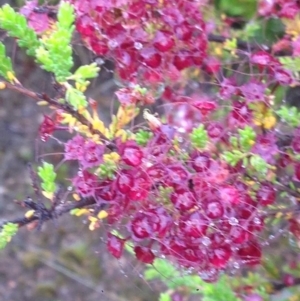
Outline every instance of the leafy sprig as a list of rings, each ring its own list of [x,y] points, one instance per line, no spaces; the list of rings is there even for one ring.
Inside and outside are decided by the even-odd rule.
[[[201,149],[205,148],[206,145],[208,141],[208,135],[206,130],[205,129],[203,123],[196,128],[195,127],[190,135],[190,138],[193,146],[194,146]]]
[[[0,233],[0,249],[3,249],[15,234],[17,233],[18,229],[18,225],[14,223],[8,223],[4,225],[3,225],[2,229]]]
[[[27,54],[33,56],[35,55],[35,50],[39,47],[40,43],[34,30],[28,26],[26,18],[22,14],[18,13],[9,5],[5,3],[0,9],[0,28],[6,30],[11,37],[17,38],[17,42],[20,47],[27,49]]]
[[[47,163],[48,162],[43,162],[43,166],[39,166],[38,169],[38,174],[42,181],[41,186],[44,191],[48,193],[54,193],[56,189],[55,178],[56,180],[56,173],[55,173],[53,164]]]

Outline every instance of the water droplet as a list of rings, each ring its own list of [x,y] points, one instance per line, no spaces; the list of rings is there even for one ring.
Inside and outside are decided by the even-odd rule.
[[[275,238],[275,236],[274,235],[270,235],[269,238],[271,240]]]
[[[239,269],[240,268],[240,264],[237,262],[233,262],[233,266],[235,269]]]
[[[67,190],[70,191],[72,191],[73,187],[72,186],[68,186]]]
[[[142,49],[143,48],[143,44],[139,42],[135,42],[134,44],[134,48],[138,50]]]
[[[238,219],[234,217],[230,217],[228,221],[230,225],[235,226],[239,224],[239,223]]]
[[[118,42],[117,41],[113,39],[114,40],[110,40],[108,43],[109,48],[113,49],[117,47],[118,46]]]
[[[106,62],[101,58],[100,57],[95,59],[95,63],[100,66],[104,64]]]
[[[205,236],[205,237],[202,238],[201,241],[204,246],[208,246],[212,243],[211,242],[210,238]]]
[[[255,224],[260,225],[261,224],[261,220],[257,217],[256,216],[253,220],[253,221]]]

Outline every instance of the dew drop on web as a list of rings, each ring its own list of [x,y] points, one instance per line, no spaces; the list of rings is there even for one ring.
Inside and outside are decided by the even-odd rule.
[[[253,221],[256,225],[260,225],[261,224],[261,220],[257,217],[256,216],[253,220]]]
[[[201,241],[204,246],[208,246],[212,243],[211,242],[210,238],[205,236],[205,237],[202,238]]]
[[[142,49],[143,47],[142,43],[138,42],[134,42],[134,48],[138,50]]]
[[[239,223],[238,219],[234,217],[230,217],[228,221],[230,225],[235,226],[239,224]]]

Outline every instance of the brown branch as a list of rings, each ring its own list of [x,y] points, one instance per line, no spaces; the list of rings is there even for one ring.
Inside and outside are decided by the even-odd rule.
[[[290,285],[287,284],[283,282],[275,282],[275,280],[272,284],[273,294],[278,292],[284,289],[294,286],[300,285],[300,278],[294,278],[293,281],[294,282]]]
[[[237,48],[241,50],[251,51],[261,49],[263,49],[267,51],[270,51],[270,48],[271,47],[254,44],[247,42],[239,40],[237,40]],[[208,37],[208,41],[213,42],[219,43],[223,43],[230,38],[225,37],[220,35],[213,34],[209,34]]]
[[[94,198],[87,198],[79,201],[70,202],[65,204],[59,205],[55,208],[51,210],[48,210],[48,214],[44,217],[43,222],[46,221],[53,219],[71,211],[71,210],[76,209],[82,208],[96,204],[96,202]],[[33,216],[29,218],[23,217],[18,218],[7,221],[5,221],[0,224],[0,228],[2,228],[5,224],[9,223],[13,223],[18,224],[19,227],[21,227],[29,224],[40,219],[39,215],[33,215]]]
[[[50,105],[55,107],[56,109],[60,109],[76,118],[80,123],[87,126],[92,134],[98,134],[101,140],[102,140],[106,143],[106,147],[113,151],[114,147],[112,143],[112,142],[107,139],[102,133],[97,130],[93,129],[92,124],[82,115],[77,111],[73,109],[70,105],[65,103],[61,103],[45,94],[39,93],[34,92],[26,88],[19,84],[12,84],[8,82],[4,81],[5,85],[8,90],[14,91],[20,93],[37,101],[37,102],[42,101],[46,102]]]
[[[252,51],[259,50],[263,50],[269,53],[272,53],[272,47],[269,45],[263,45],[255,43],[252,43],[244,41],[237,39],[237,49],[245,51]],[[227,40],[231,38],[230,37],[226,37],[219,35],[213,34],[209,34],[208,37],[208,41],[218,43],[223,43]],[[291,55],[291,52],[286,50],[284,51],[279,51],[272,55],[279,56],[286,56]]]

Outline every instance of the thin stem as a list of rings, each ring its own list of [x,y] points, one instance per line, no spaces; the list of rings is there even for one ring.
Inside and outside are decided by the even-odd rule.
[[[17,84],[12,84],[8,82],[5,82],[6,88],[9,90],[13,91],[18,92],[31,98],[36,100],[37,102],[41,101],[45,101],[46,102],[50,105],[55,107],[56,109],[60,109],[69,114],[73,116],[78,121],[82,124],[87,126],[92,134],[98,134],[101,140],[102,140],[106,143],[106,147],[113,151],[114,147],[112,143],[112,142],[107,139],[102,133],[97,130],[93,129],[92,124],[82,115],[77,111],[73,109],[70,105],[65,103],[61,103],[45,94],[46,93],[37,93],[25,88],[21,85]]]
[[[248,52],[258,50],[263,50],[269,53],[273,52],[272,51],[272,47],[267,45],[256,44],[244,41],[237,39],[237,49],[246,51]],[[208,41],[218,43],[223,43],[228,39],[231,37],[226,37],[219,35],[213,34],[209,34],[208,37]],[[291,55],[291,52],[287,51],[279,51],[272,55],[277,56],[286,56]]]
[[[69,212],[74,209],[81,208],[89,206],[96,204],[96,202],[94,198],[88,198],[78,201],[70,202],[66,204],[59,205],[55,208],[51,210],[49,210],[49,214],[47,215],[43,221],[49,220],[63,215],[64,214]],[[2,228],[5,224],[9,223],[13,223],[18,224],[19,227],[21,227],[29,224],[40,219],[38,215],[33,215],[32,217],[28,218],[24,217],[13,219],[9,221],[5,221],[0,224],[0,228]]]

